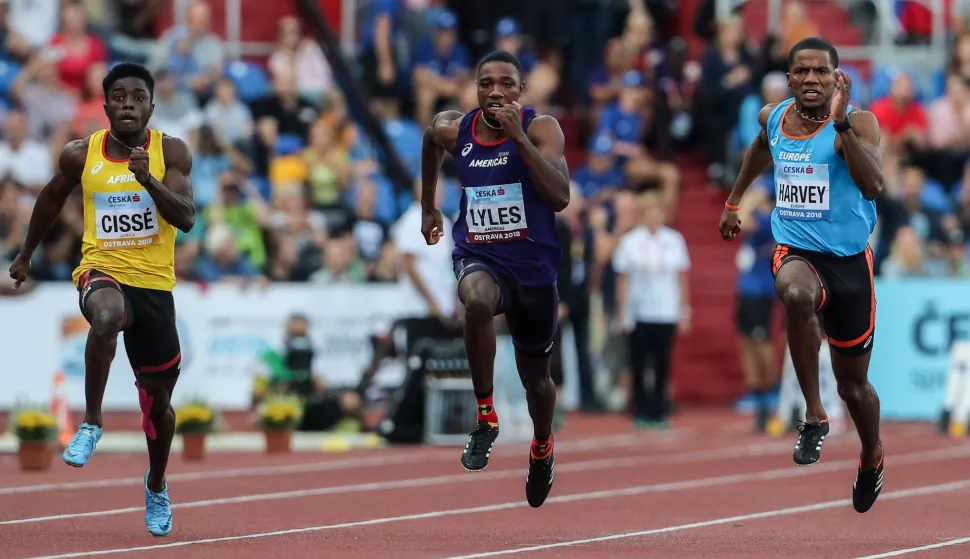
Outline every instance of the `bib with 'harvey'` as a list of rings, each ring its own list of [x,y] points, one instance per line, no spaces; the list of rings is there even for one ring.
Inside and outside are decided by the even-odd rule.
[[[108,135],[106,129],[90,135],[86,164],[81,179],[84,204],[84,221],[85,229],[82,241],[82,260],[73,275],[76,284],[82,272],[96,270],[111,276],[120,283],[134,287],[171,291],[175,286],[174,253],[176,229],[161,216],[153,198],[143,185],[139,183],[129,168],[129,161],[114,159],[107,155],[106,146]],[[156,130],[149,130],[146,148],[149,158],[149,174],[158,181],[163,181],[166,171],[163,148],[163,134]]]
[[[465,216],[468,228],[467,239],[469,243],[482,243],[503,242],[528,239],[528,227],[521,184],[474,187],[466,187],[467,205]]]
[[[831,194],[828,164],[776,162],[775,167],[776,197],[776,207],[779,215],[782,219],[805,220],[830,220],[830,192]]]
[[[865,250],[876,221],[875,201],[864,198],[860,189],[853,179],[843,156],[838,149],[841,142],[830,118],[806,135],[793,135],[785,130],[786,115],[798,116],[791,110],[795,105],[795,99],[791,98],[779,104],[770,111],[765,128],[769,149],[773,158],[776,203],[771,215],[771,233],[777,243],[797,248],[841,256],[855,255]],[[846,114],[852,117],[853,109],[851,105],[846,108]]]

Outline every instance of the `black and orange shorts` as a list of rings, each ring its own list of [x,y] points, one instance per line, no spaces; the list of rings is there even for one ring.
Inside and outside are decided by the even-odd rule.
[[[123,334],[126,352],[135,376],[146,375],[162,377],[174,377],[179,375],[181,362],[181,350],[176,321],[176,313],[173,293],[168,291],[134,287],[120,283],[108,274],[95,270],[88,270],[81,275],[78,282],[79,306],[83,316],[90,324],[91,318],[86,303],[91,294],[99,289],[110,288],[119,291],[124,299],[125,313]]]
[[[817,277],[820,287],[816,310],[821,316],[824,330],[832,350],[847,356],[861,356],[870,352],[874,344],[876,301],[874,289],[873,256],[870,247],[855,255],[843,256],[800,249],[786,245],[777,245],[773,254],[772,271],[774,276],[787,262],[797,259],[807,263]]]

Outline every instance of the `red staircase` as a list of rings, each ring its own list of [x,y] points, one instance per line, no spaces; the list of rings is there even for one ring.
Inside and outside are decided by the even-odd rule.
[[[726,195],[706,187],[706,163],[699,158],[691,156],[681,159],[682,189],[674,227],[684,235],[691,258],[690,287],[690,303],[693,309],[692,331],[679,337],[674,352],[671,384],[673,397],[679,403],[708,404],[723,404],[741,395],[745,391],[738,353],[738,339],[734,324],[737,269],[734,263],[739,244],[723,242],[718,231],[718,222]]]

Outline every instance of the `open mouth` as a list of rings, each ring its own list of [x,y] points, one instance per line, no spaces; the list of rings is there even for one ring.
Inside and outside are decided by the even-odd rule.
[[[803,98],[810,101],[819,100],[822,98],[822,91],[815,89],[807,89],[803,91]]]
[[[494,110],[499,109],[503,107],[503,104],[499,102],[491,102],[486,105],[487,110],[488,109],[492,109]]]
[[[134,116],[125,114],[127,115],[122,115],[119,120],[120,122],[127,123],[133,123],[137,122],[136,118]]]

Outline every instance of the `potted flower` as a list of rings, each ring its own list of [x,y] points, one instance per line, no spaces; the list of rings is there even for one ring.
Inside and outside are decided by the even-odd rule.
[[[262,408],[259,415],[258,425],[263,430],[266,442],[266,453],[287,453],[291,451],[292,431],[299,425],[302,418],[303,406],[298,398],[281,396],[275,396],[267,399]]]
[[[13,424],[13,431],[19,442],[18,456],[20,463],[21,471],[43,471],[49,469],[53,458],[53,445],[58,432],[57,422],[54,416],[46,411],[38,410],[22,410],[15,416]]]
[[[182,435],[183,445],[183,459],[187,461],[201,461],[205,455],[205,448],[206,436],[214,430],[216,415],[213,409],[204,402],[200,401],[193,401],[182,407],[176,409],[176,433]]]

